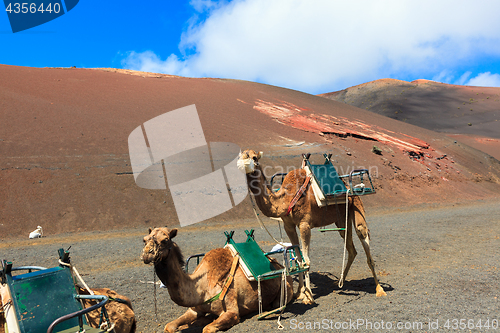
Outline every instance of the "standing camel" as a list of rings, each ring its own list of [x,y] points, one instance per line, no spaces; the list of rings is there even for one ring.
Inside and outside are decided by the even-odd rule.
[[[356,226],[355,230],[361,242],[367,257],[367,262],[375,280],[377,297],[387,295],[376,277],[374,261],[371,256],[369,242],[370,238],[369,231],[365,218],[365,213],[361,199],[357,196],[349,197],[349,210],[347,227],[345,221],[345,204],[338,204],[337,208],[325,206],[319,207],[315,198],[312,187],[308,186],[304,193],[292,208],[291,213],[287,214],[288,207],[299,189],[305,182],[307,175],[305,169],[297,169],[290,172],[285,176],[281,187],[277,192],[273,192],[268,184],[259,160],[262,156],[262,152],[258,153],[252,150],[246,150],[240,154],[237,166],[245,171],[249,188],[252,193],[259,208],[263,214],[269,217],[279,218],[283,220],[285,230],[292,244],[298,246],[299,240],[296,229],[300,230],[301,247],[306,264],[310,265],[309,251],[312,228],[325,226],[334,223],[340,228],[345,228],[345,231],[338,231],[343,239],[347,236],[346,244],[348,253],[348,259],[344,273],[340,280],[339,285],[343,283],[354,259],[357,254],[352,239],[352,225]],[[305,285],[303,275],[299,275],[298,299],[302,299],[305,304],[314,304],[308,273],[305,273]]]
[[[237,266],[233,279],[223,299],[218,299],[212,302],[206,302],[221,292],[230,273],[233,260],[233,256],[228,248],[218,248],[208,252],[192,274],[187,274],[184,270],[184,260],[180,248],[171,240],[177,235],[177,229],[170,230],[166,228],[149,229],[149,235],[144,237],[144,247],[142,253],[142,259],[145,264],[153,263],[155,271],[162,283],[167,287],[170,297],[176,304],[189,308],[183,315],[165,326],[164,332],[175,332],[179,326],[188,325],[210,313],[219,317],[204,328],[202,332],[207,333],[227,329],[239,323],[240,317],[259,310],[259,305],[257,281],[250,282],[246,277],[241,267]],[[261,281],[262,301],[262,307],[279,306],[281,290],[281,278]],[[291,301],[293,297],[292,277],[287,277],[287,301]],[[275,267],[280,266],[275,261]]]

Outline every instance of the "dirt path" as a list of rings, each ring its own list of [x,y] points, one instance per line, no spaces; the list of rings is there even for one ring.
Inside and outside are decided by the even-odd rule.
[[[343,243],[337,234],[314,231],[312,238],[312,267],[311,280],[316,303],[313,307],[296,302],[288,306],[281,320],[286,331],[320,331],[324,330],[345,331],[488,331],[484,325],[495,325],[499,330],[500,312],[500,206],[498,201],[438,208],[426,208],[403,211],[367,212],[372,239],[371,246],[380,279],[389,296],[382,298],[375,297],[375,288],[359,241],[355,241],[358,254],[343,289],[339,290],[337,285],[342,259]],[[156,289],[158,314],[156,321],[154,306],[153,272],[151,267],[143,264],[139,259],[145,230],[128,230],[124,232],[88,233],[45,237],[39,240],[0,241],[0,259],[9,259],[17,266],[34,264],[50,267],[56,265],[56,252],[59,247],[71,248],[72,260],[91,287],[110,287],[132,299],[138,322],[138,332],[162,332],[165,324],[181,315],[185,310],[171,301],[165,289]],[[198,225],[181,229],[176,239],[185,256],[206,251],[224,244],[223,230],[230,229],[222,225]],[[255,316],[246,318],[229,332],[277,332],[276,317],[258,322]],[[256,238],[265,250],[273,246],[266,233],[259,228],[256,221],[244,221],[248,228],[256,228]],[[245,227],[240,223],[235,228],[235,238],[243,240]],[[270,222],[270,230],[276,235],[280,235],[275,222]],[[201,332],[201,329],[192,329],[187,332]]]

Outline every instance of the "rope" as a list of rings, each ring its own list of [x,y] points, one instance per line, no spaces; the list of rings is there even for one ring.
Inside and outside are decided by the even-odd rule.
[[[286,267],[286,266],[285,256],[283,259],[283,264],[284,268],[282,274],[281,288],[280,303],[280,308],[282,308],[277,320],[278,327],[279,331],[284,329],[284,327],[281,323],[281,317],[284,312],[284,306],[286,306],[287,302],[287,298],[288,294],[286,290],[286,279],[288,267]]]
[[[155,247],[148,252],[153,253],[154,258],[155,258],[153,266],[153,293],[154,299],[155,315],[155,319],[156,323],[158,321],[157,316],[157,306],[156,277],[157,277],[155,268],[157,263],[161,261],[161,256],[158,255],[158,254],[160,250],[160,246],[157,242],[155,236],[152,237],[152,238],[154,246]],[[170,253],[170,249],[173,247],[174,243],[170,240],[170,246],[165,250],[169,250],[169,252],[167,255],[167,260]]]
[[[343,259],[341,277],[339,283],[339,288],[343,287],[344,280],[345,266],[346,253],[347,243],[347,238],[348,228],[350,231],[350,226],[348,226],[348,201],[349,195],[348,197],[348,192],[346,192],[346,216],[345,229],[344,244]]]
[[[90,295],[95,295],[93,291],[90,289],[81,276],[77,270],[76,267],[70,264],[64,262],[59,259],[59,264],[65,266],[70,267],[70,268],[74,273],[87,291],[88,291]]]
[[[284,327],[281,323],[280,318],[281,320],[281,314],[280,314],[277,321],[278,323],[278,328],[279,330],[283,330],[284,328]]]
[[[103,323],[100,325],[100,329],[105,331],[108,332],[113,332],[113,331],[115,327],[115,323],[112,323],[110,327],[108,329],[108,327],[107,323]]]
[[[59,264],[63,266],[70,267],[70,270],[77,276],[78,280],[79,280],[90,295],[95,295],[95,293],[90,289],[81,276],[75,266],[72,265],[64,262],[59,259]],[[105,330],[106,332],[110,332],[114,331],[115,323],[111,323],[111,327],[107,328],[108,324],[106,323],[102,323],[100,328],[102,329],[100,330]],[[125,301],[121,299],[109,297],[110,300],[125,303]],[[156,312],[156,301],[155,303],[155,314]],[[85,316],[87,317],[87,321],[89,321],[87,314]]]
[[[256,205],[253,199],[253,196],[249,189],[250,198],[252,205],[253,210],[256,217],[261,227],[261,229],[264,229],[273,240],[278,244],[284,247],[286,247],[286,246],[283,241],[284,240],[279,241],[271,234],[260,218],[260,217],[256,209]],[[278,225],[280,226],[279,223],[278,221]]]
[[[78,280],[79,280],[90,295],[95,295],[95,293],[90,289],[81,276],[77,270],[76,267],[68,263],[63,262],[60,258],[59,260],[59,264],[63,266],[69,267],[72,272],[77,276]],[[88,313],[86,313],[85,316],[86,317],[88,322],[90,322],[90,318]],[[84,308],[84,305],[83,300],[80,300],[81,303]]]
[[[10,299],[6,302],[8,303],[6,303],[0,307],[0,313],[5,313],[7,306],[12,305],[12,299]]]
[[[280,234],[280,238],[283,242],[283,237],[282,230],[280,222],[281,221],[284,223],[281,219],[281,218],[278,220],[277,220],[279,228]]]
[[[156,273],[154,265],[153,266],[153,284],[154,288],[153,292],[154,300],[155,316],[155,320],[156,322],[158,321],[157,316],[157,303],[156,286]]]
[[[257,277],[258,285],[258,292],[259,308],[259,315],[262,314],[262,304],[261,287],[261,283],[260,276]]]
[[[253,198],[253,194],[251,193],[250,189],[248,189],[251,202],[254,213],[260,225],[261,229],[264,229],[267,233],[275,242],[283,247],[287,247],[286,246],[283,241],[281,226],[278,219],[278,224],[280,232],[281,240],[282,241],[278,241],[269,231],[261,219],[256,209],[256,205]],[[280,308],[287,304],[286,279],[286,269],[285,257],[283,260],[283,265],[285,268],[282,274],[282,285],[280,299]],[[259,277],[257,277],[258,285],[259,314],[262,314],[262,303],[261,286],[261,282]],[[277,320],[278,327],[279,331],[285,329],[281,322],[281,317],[284,312],[284,307],[280,313]],[[283,303],[283,297],[285,301],[283,305]]]

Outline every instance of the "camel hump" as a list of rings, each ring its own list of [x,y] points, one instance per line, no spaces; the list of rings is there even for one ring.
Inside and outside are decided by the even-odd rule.
[[[111,301],[117,301],[120,303],[126,304],[128,306],[132,309],[132,304],[131,300],[127,297],[119,294],[115,291],[108,288],[91,288],[92,292],[96,295],[102,295],[107,296],[110,300]],[[79,294],[87,295],[89,294],[87,290],[80,286],[77,286],[79,290]]]
[[[288,190],[291,190],[291,188],[295,188],[299,189],[305,181],[307,177],[307,172],[303,169],[294,169],[287,174],[283,180],[283,186],[288,187],[292,187]]]
[[[285,178],[290,177],[290,180],[296,180],[294,181],[304,182],[306,177],[307,177],[307,173],[306,170],[302,169],[295,169],[289,172]]]
[[[224,280],[229,273],[232,265],[233,257],[229,249],[225,248],[218,248],[208,252],[203,259],[203,263],[204,262],[208,271],[207,276],[210,289],[216,286],[215,285],[224,283]]]

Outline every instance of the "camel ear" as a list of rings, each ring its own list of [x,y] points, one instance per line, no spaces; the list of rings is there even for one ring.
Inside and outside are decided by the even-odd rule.
[[[261,150],[258,154],[258,159],[262,158],[263,154],[263,153]]]
[[[149,228],[148,233],[149,234],[151,234],[152,230],[152,228]]]
[[[170,239],[173,239],[177,234],[178,229],[172,229],[169,234]]]

